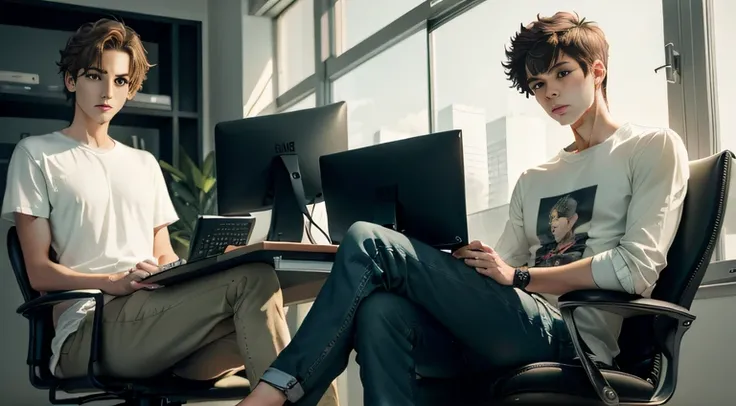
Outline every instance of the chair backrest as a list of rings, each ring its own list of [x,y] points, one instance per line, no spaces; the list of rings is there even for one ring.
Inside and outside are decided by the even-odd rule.
[[[674,303],[689,309],[704,276],[720,234],[725,213],[729,188],[730,171],[734,154],[727,150],[711,156],[689,162],[690,177],[681,220],[676,236],[668,253],[668,265],[661,273],[656,286],[652,294],[652,298]],[[619,340],[621,352],[617,360],[622,368],[629,373],[652,379],[655,383],[659,378],[659,352],[654,341],[655,329],[669,328],[670,324],[655,326],[655,316],[640,316],[624,320]]]
[[[9,230],[7,236],[7,248],[9,259],[19,287],[25,303],[40,296],[40,293],[34,290],[31,286],[26,269],[22,249],[17,232],[16,227],[12,226]]]
[[[54,328],[51,316],[53,312],[49,309],[37,317],[29,320],[29,343],[27,361],[29,368],[29,379],[32,385],[39,389],[49,389],[55,380],[48,367],[51,355],[50,344],[54,334]],[[32,288],[27,272],[24,260],[23,253],[16,227],[11,226],[7,235],[7,248],[9,259],[24,301],[27,302],[40,296],[40,293]],[[50,257],[54,258],[55,254],[52,252]]]
[[[668,254],[668,265],[661,273],[656,286],[652,294],[652,298],[674,303],[689,309],[706,271],[719,238],[725,214],[733,154],[728,150],[690,163],[690,178],[688,184],[688,192],[685,199],[682,219],[675,238]]]

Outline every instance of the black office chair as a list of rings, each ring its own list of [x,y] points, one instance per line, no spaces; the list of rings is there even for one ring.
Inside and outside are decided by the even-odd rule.
[[[733,154],[728,150],[710,157],[690,162],[690,177],[683,215],[676,237],[668,255],[668,266],[662,272],[650,299],[614,291],[588,290],[571,292],[560,297],[559,304],[582,365],[570,365],[548,362],[527,365],[501,378],[494,386],[494,397],[503,404],[564,405],[662,405],[672,398],[677,384],[678,362],[681,339],[696,318],[689,309],[706,270],[720,233],[726,207]],[[600,368],[581,350],[581,341],[571,314],[576,307],[594,307],[625,316],[619,340],[621,352],[616,359],[617,369]],[[666,364],[663,376],[663,360]]]
[[[235,400],[244,398],[250,391],[250,385],[247,379],[237,375],[218,380],[204,381],[194,381],[176,377],[169,373],[157,377],[134,380],[96,375],[93,371],[97,371],[96,364],[100,358],[101,328],[103,301],[103,293],[98,290],[80,290],[57,292],[41,295],[32,288],[27,275],[21,247],[15,227],[11,227],[7,236],[7,245],[10,261],[25,303],[18,308],[17,312],[29,320],[29,344],[27,362],[29,366],[30,382],[35,388],[49,390],[49,401],[53,404],[82,404],[100,400],[118,399],[131,406],[176,406],[184,404],[189,400]],[[60,379],[51,374],[49,366],[51,354],[51,341],[55,333],[52,318],[52,309],[53,305],[69,299],[91,299],[96,302],[88,370],[87,376],[73,379]],[[57,391],[75,394],[74,398],[57,398]]]

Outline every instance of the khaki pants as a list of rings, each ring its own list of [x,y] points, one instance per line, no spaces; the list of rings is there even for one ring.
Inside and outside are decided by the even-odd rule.
[[[183,378],[204,380],[218,377],[245,368],[246,376],[253,385],[257,382],[279,353],[291,341],[285,318],[281,289],[273,268],[265,264],[248,264],[185,283],[152,291],[140,290],[129,296],[113,298],[103,309],[100,372],[106,375],[127,378],[144,378],[158,375],[169,370]],[[94,312],[89,312],[77,331],[68,337],[62,348],[58,367],[63,377],[85,376],[88,362]],[[337,391],[334,382],[320,404],[337,405]]]

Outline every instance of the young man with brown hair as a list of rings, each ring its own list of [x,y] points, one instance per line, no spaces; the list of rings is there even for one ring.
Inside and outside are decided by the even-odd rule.
[[[164,265],[178,259],[171,246],[167,226],[178,220],[159,165],[152,154],[119,143],[108,135],[110,121],[140,89],[150,67],[141,39],[132,29],[119,22],[105,19],[82,26],[68,41],[58,64],[69,98],[75,104],[72,125],[54,133],[26,138],[18,143],[11,160],[1,216],[16,224],[30,283],[39,292],[79,289],[99,289],[106,293],[103,319],[101,373],[121,377],[145,378],[172,370],[177,375],[192,379],[212,379],[243,368],[254,383],[291,339],[284,316],[281,290],[274,269],[262,263],[243,266],[185,284],[156,290],[138,282]],[[58,304],[53,313],[56,335],[52,343],[51,371],[57,376],[72,377],[86,375],[95,302],[84,300]],[[51,247],[58,256],[58,263],[48,259]]]
[[[687,151],[678,135],[670,129],[617,123],[610,115],[606,99],[608,45],[601,29],[571,13],[560,12],[549,18],[539,18],[513,36],[504,66],[512,83],[521,93],[534,97],[546,113],[562,125],[571,126],[574,142],[549,161],[525,172],[517,182],[510,201],[510,217],[495,249],[477,240],[449,255],[394,231],[363,222],[353,225],[340,247],[332,272],[295,338],[279,356],[252,393],[240,405],[314,404],[316,398],[345,366],[351,349],[357,350],[366,405],[409,405],[417,403],[417,375],[442,378],[504,372],[530,363],[544,361],[572,362],[576,355],[555,301],[560,294],[579,289],[605,289],[648,295],[656,283],[679,224],[689,175]],[[617,315],[589,309],[579,309],[574,316],[584,341],[597,360],[610,366],[619,352],[617,340],[622,320]],[[457,395],[472,396],[473,385],[465,384]]]

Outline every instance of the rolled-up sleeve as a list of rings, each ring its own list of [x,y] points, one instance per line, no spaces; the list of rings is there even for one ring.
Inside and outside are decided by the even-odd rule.
[[[658,279],[659,274],[666,265],[667,253],[673,241],[679,225],[689,177],[689,163],[686,149],[678,134],[670,130],[663,130],[642,138],[630,163],[632,193],[627,215],[625,232],[617,247],[593,256],[591,265],[594,280],[600,289],[622,291],[634,294],[647,294]]]

